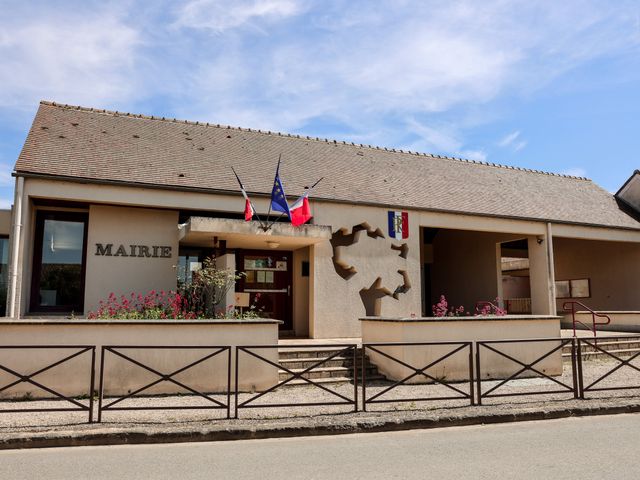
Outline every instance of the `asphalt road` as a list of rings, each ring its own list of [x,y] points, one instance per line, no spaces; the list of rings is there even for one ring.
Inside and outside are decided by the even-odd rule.
[[[436,479],[440,478],[471,479],[591,479],[614,478],[618,480],[640,478],[640,413],[470,427],[335,436],[182,444],[81,447],[29,450],[0,451],[0,479],[173,479],[306,479]]]

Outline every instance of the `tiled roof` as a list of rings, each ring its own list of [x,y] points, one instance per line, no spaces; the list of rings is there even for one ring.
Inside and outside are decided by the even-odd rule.
[[[42,102],[15,167],[17,174],[38,174],[103,181],[127,182],[142,185],[238,192],[238,187],[230,167],[235,167],[249,192],[270,194],[277,157],[282,154],[281,174],[289,195],[301,194],[302,188],[320,177],[325,177],[314,191],[313,197],[328,200],[461,213],[638,229],[640,223],[622,211],[612,195],[588,179],[447,157],[354,144],[332,140],[100,110]]]

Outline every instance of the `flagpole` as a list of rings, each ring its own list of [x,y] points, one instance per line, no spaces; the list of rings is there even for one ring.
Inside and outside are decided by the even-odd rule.
[[[271,207],[272,203],[270,198],[267,217],[265,225],[267,225],[266,228],[264,226],[263,229],[265,232],[272,227],[268,225],[270,217]],[[274,178],[274,185],[275,183],[275,178],[277,178],[279,173],[279,169],[281,161],[281,156],[282,154],[280,152],[276,171],[276,174]],[[273,187],[272,185],[272,189],[273,191]]]
[[[313,190],[323,179],[325,177],[322,177],[318,180],[310,187],[305,188],[306,191],[307,189],[307,194]],[[267,230],[269,229],[278,221],[285,215],[284,211],[280,216],[275,219],[272,223],[267,225]]]
[[[251,200],[247,194],[247,198],[249,201],[249,203],[253,209],[255,213],[256,217],[260,223],[260,227],[264,229],[264,225],[259,215],[257,210],[254,206]],[[242,190],[246,192],[245,188],[240,179],[233,166],[231,166],[231,168]]]

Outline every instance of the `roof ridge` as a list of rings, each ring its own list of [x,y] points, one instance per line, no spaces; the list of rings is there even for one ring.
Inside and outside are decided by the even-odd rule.
[[[39,104],[60,108],[108,115],[150,120],[199,126],[221,128],[240,131],[308,140],[327,143],[340,144],[375,150],[382,150],[395,153],[443,159],[497,168],[521,171],[525,172],[573,179],[591,181],[591,179],[585,177],[526,168],[458,157],[399,149],[345,141],[297,134],[267,131],[256,129],[204,122],[185,120],[125,112],[59,103],[51,101],[41,100]]]

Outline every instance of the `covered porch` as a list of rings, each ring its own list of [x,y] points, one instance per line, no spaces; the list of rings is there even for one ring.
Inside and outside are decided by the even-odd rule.
[[[312,328],[313,317],[314,259],[314,245],[331,239],[331,226],[307,225],[295,227],[288,223],[275,222],[266,229],[257,222],[247,222],[235,219],[200,217],[193,216],[179,226],[180,263],[178,275],[186,281],[206,256],[216,255],[217,267],[234,269],[243,273],[243,277],[227,295],[224,308],[254,309],[261,317],[281,320],[280,337],[308,337]]]

